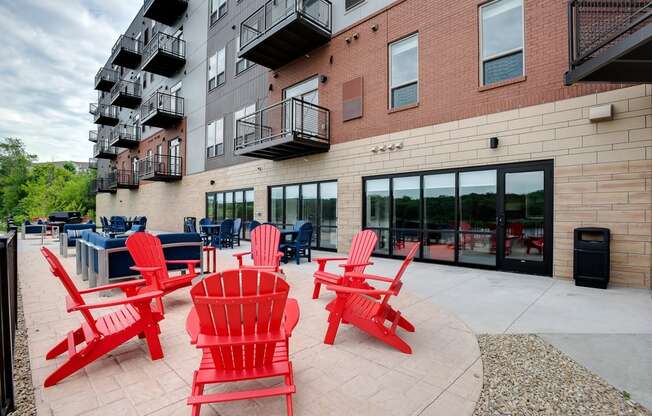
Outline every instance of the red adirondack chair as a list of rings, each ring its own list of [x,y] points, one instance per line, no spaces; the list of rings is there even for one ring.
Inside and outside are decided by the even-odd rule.
[[[68,351],[68,359],[45,379],[44,386],[48,387],[56,384],[61,380],[81,369],[95,360],[136,336],[146,339],[152,360],[161,359],[163,354],[158,335],[160,331],[158,323],[164,316],[151,307],[151,301],[163,295],[161,291],[152,291],[136,294],[137,290],[142,287],[142,281],[133,281],[102,286],[87,290],[79,291],[58,259],[49,249],[42,247],[41,251],[50,266],[52,273],[59,278],[68,293],[66,300],[68,313],[77,311],[81,313],[85,321],[79,328],[68,333],[67,337],[51,349],[46,355],[47,360],[53,359]],[[92,304],[86,304],[81,295],[120,288],[128,297]],[[91,310],[118,306],[121,307],[98,318],[93,317]],[[82,343],[86,344],[78,351],[78,346]]]
[[[313,299],[319,298],[320,289],[322,284],[327,284],[340,285],[344,274],[353,273],[363,273],[367,266],[373,264],[369,262],[370,257],[377,243],[377,234],[371,230],[364,230],[359,232],[354,236],[348,258],[315,258],[319,265],[318,269],[314,274],[314,284]],[[338,265],[344,269],[343,276],[325,271],[326,264],[331,261],[346,261],[346,263]],[[361,287],[372,288],[363,281],[360,281]]]
[[[126,241],[126,245],[136,265],[131,267],[131,269],[140,273],[145,281],[148,289],[161,290],[165,295],[183,287],[191,286],[193,280],[198,274],[194,266],[200,265],[200,260],[166,260],[164,256],[162,245],[159,238],[147,232],[138,232],[131,235]],[[170,276],[167,267],[170,264],[186,264],[188,269],[188,273],[177,276]],[[160,312],[164,311],[163,306],[162,297],[156,300]]]
[[[239,253],[232,255],[237,258],[239,263],[239,268],[252,268],[264,270],[271,270],[276,272],[280,272],[280,261],[284,254],[279,251],[280,237],[280,232],[278,228],[270,224],[264,224],[257,227],[251,231],[251,251],[247,252]],[[247,255],[251,255],[253,260],[253,265],[244,265],[243,257]]]
[[[353,325],[372,336],[407,354],[411,354],[411,347],[396,334],[396,328],[400,327],[410,332],[415,332],[414,326],[403,317],[400,312],[391,307],[388,302],[391,296],[397,296],[401,290],[402,284],[401,279],[406,269],[415,256],[420,244],[416,242],[406,257],[394,279],[374,275],[353,273],[347,275],[342,285],[326,285],[328,289],[336,292],[337,297],[327,305],[326,309],[330,312],[328,320],[329,324],[325,337],[324,343],[333,345],[340,322],[348,323]],[[372,280],[390,283],[388,290],[364,289],[347,286],[349,278]],[[381,296],[383,300],[377,301],[368,296]],[[389,327],[385,323],[389,321]]]
[[[288,299],[289,286],[277,273],[246,268],[238,270],[231,270],[211,275],[194,285],[191,290],[194,306],[187,319],[187,329],[192,343],[204,351],[199,369],[194,372],[191,396],[187,403],[192,406],[192,415],[198,416],[202,404],[277,396],[285,396],[288,415],[292,415],[292,395],[295,391],[292,368],[288,353],[288,340],[299,319],[299,308],[295,299]],[[284,384],[262,389],[203,394],[206,384],[227,383],[270,377],[284,377]]]

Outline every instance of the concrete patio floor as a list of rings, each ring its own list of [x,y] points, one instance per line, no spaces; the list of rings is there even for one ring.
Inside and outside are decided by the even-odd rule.
[[[341,327],[334,347],[322,344],[327,316],[324,307],[332,295],[325,293],[319,301],[311,301],[312,275],[317,263],[305,263],[301,265],[289,264],[283,267],[292,288],[291,295],[300,302],[301,319],[290,341],[291,358],[294,364],[297,392],[294,397],[296,415],[470,415],[480,394],[483,377],[479,348],[473,332],[451,312],[414,293],[418,286],[405,290],[393,302],[418,329],[415,333],[400,333],[415,351],[412,355],[402,354],[348,326]],[[79,324],[80,316],[66,313],[63,287],[50,273],[38,250],[40,241],[27,241],[19,243],[19,276],[23,298],[36,400],[40,415],[187,415],[191,410],[186,404],[193,372],[199,364],[200,352],[190,344],[183,325],[191,304],[187,288],[165,297],[166,317],[161,323],[161,340],[165,356],[163,360],[152,362],[142,341],[135,339],[53,387],[44,390],[42,382],[61,359],[46,361],[43,355],[60,339]],[[285,415],[285,406],[282,397],[203,406],[202,415]],[[415,283],[421,278],[439,280],[446,278],[440,270],[415,264],[409,279]],[[244,243],[240,249],[220,251],[218,269],[232,268],[237,264],[230,254],[248,249]],[[381,261],[375,270],[391,276],[397,271],[399,261]],[[74,256],[62,260],[78,287],[85,288],[87,284],[74,275]],[[251,381],[248,386],[269,386],[271,382]],[[46,240],[46,245],[55,250],[56,243]],[[88,301],[98,300],[96,296],[89,296]]]

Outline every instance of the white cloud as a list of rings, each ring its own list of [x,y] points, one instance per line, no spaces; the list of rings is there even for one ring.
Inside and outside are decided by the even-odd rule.
[[[3,41],[0,50],[0,137],[17,137],[23,139],[30,153],[38,155],[41,161],[68,160],[86,161],[91,155],[92,143],[88,142],[88,130],[95,128],[88,112],[88,104],[97,100],[97,93],[93,90],[95,73],[106,62],[112,46],[121,32],[125,30],[141,5],[140,1],[124,0],[10,0],[0,2],[0,25],[3,29]]]

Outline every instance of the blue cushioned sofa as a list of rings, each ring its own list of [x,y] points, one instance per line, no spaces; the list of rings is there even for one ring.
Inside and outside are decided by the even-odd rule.
[[[76,247],[76,240],[79,239],[84,231],[89,230],[95,232],[96,230],[96,224],[89,222],[90,223],[78,224],[65,224],[62,231],[59,236],[60,248],[60,254],[64,257],[68,257],[68,247]]]
[[[77,267],[83,278],[89,280],[89,288],[108,284],[112,281],[138,276],[138,274],[130,269],[134,263],[125,244],[127,238],[110,238],[101,234],[92,232],[83,232],[82,237],[76,241],[77,253]],[[202,260],[202,242],[198,233],[169,233],[157,235],[161,241],[166,259],[171,260]],[[169,265],[168,270],[183,270],[187,268],[185,264]]]
[[[25,239],[27,234],[37,235],[41,238],[42,242],[46,231],[46,224],[42,220],[38,220],[38,222],[34,224],[29,221],[30,220],[25,220],[22,226],[22,239]]]

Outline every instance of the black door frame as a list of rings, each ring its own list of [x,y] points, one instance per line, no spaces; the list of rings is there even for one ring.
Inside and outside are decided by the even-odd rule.
[[[367,180],[380,179],[389,179],[389,216],[390,224],[388,230],[388,254],[372,254],[376,257],[401,259],[404,257],[393,254],[392,237],[394,232],[393,221],[393,178],[416,176],[421,176],[420,228],[419,233],[422,243],[424,238],[423,197],[423,176],[451,173],[455,174],[455,203],[456,207],[454,215],[455,221],[454,240],[455,248],[454,261],[427,259],[423,258],[423,244],[415,261],[490,270],[498,270],[552,276],[553,252],[552,247],[553,243],[554,187],[554,160],[538,160],[512,163],[421,171],[403,172],[403,173],[366,176],[362,177],[362,202],[361,223],[363,229],[386,230],[383,228],[365,227],[367,206],[366,185]],[[503,242],[504,238],[496,226],[496,266],[459,262],[459,224],[460,220],[459,211],[459,174],[465,172],[495,170],[497,177],[496,204],[496,213],[502,212],[500,206],[504,204],[504,196],[499,195],[505,191],[500,185],[504,186],[504,172],[544,170],[545,203],[544,234],[544,261],[541,270],[524,271],[514,267],[504,266],[503,257]]]

